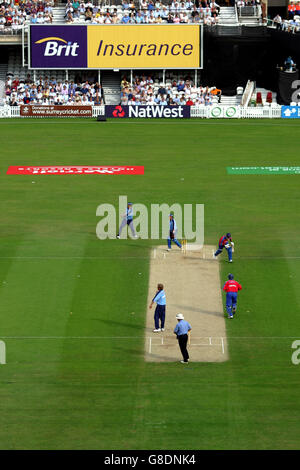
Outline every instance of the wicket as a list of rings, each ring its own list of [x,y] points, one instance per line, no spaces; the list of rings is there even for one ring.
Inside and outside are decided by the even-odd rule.
[[[182,241],[182,250],[183,254],[186,254],[187,250],[187,241],[188,240],[184,239]]]

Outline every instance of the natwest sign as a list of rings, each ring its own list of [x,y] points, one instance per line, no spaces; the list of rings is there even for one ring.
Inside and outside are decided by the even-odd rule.
[[[105,113],[106,117],[117,118],[164,118],[168,119],[177,118],[190,118],[190,106],[175,106],[143,105],[135,105],[123,106],[117,105],[119,106],[105,106]]]

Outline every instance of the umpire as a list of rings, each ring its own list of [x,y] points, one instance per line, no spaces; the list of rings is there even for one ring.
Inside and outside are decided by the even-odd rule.
[[[174,334],[176,334],[181,352],[183,357],[182,361],[179,362],[184,363],[188,363],[189,359],[189,355],[187,349],[188,335],[191,330],[191,326],[188,322],[184,320],[184,318],[183,314],[179,313],[176,316],[177,322],[178,322],[174,330]]]

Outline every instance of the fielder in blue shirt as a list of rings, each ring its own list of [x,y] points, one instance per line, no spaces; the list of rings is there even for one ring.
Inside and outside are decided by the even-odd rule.
[[[188,322],[184,320],[184,315],[180,313],[176,315],[176,318],[178,322],[174,330],[174,334],[176,334],[181,352],[183,356],[183,361],[182,359],[181,363],[188,363],[189,359],[189,355],[187,349],[188,335],[191,330],[191,326]]]
[[[176,222],[172,213],[169,216],[170,221],[169,222],[169,238],[167,239],[168,245],[168,252],[171,248],[171,241],[172,241],[180,248],[182,248],[182,246],[176,237],[177,227]]]
[[[154,317],[155,327],[154,332],[164,331],[165,320],[166,302],[166,297],[165,293],[163,289],[163,284],[159,283],[157,286],[157,291],[149,306],[150,310],[155,302],[157,305],[155,311]],[[160,326],[159,324],[159,320],[161,324]]]
[[[132,232],[133,237],[136,238],[137,238],[137,234],[136,236],[134,228],[133,223],[133,213],[132,204],[130,201],[127,206],[126,214],[123,215],[123,219],[119,229],[119,231],[117,235],[117,238],[120,239],[120,235],[122,231],[122,230],[126,225],[127,224],[130,228]]]

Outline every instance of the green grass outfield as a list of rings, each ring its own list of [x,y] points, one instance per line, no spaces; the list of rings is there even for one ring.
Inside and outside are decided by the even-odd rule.
[[[300,367],[291,363],[293,337],[300,340],[300,175],[278,176],[228,176],[225,166],[244,165],[299,165],[300,122],[278,120],[193,120],[179,121],[153,120],[97,122],[93,120],[24,120],[0,120],[1,146],[0,178],[1,231],[0,238],[0,335],[7,347],[7,364],[0,367],[0,449],[296,449],[300,447],[299,393]],[[128,195],[128,200],[141,203],[205,203],[205,242],[213,245],[224,232],[231,231],[236,244],[236,256],[230,269],[245,288],[240,295],[238,317],[226,324],[231,359],[225,363],[191,363],[187,366],[177,363],[145,363],[143,359],[143,340],[148,284],[149,254],[154,242],[134,240],[99,241],[95,236],[97,206],[103,202],[117,204],[119,195]],[[145,165],[145,176],[6,176],[8,165],[70,165]],[[223,253],[221,284],[229,271],[229,266]],[[175,312],[168,310],[168,321],[173,322]]]

